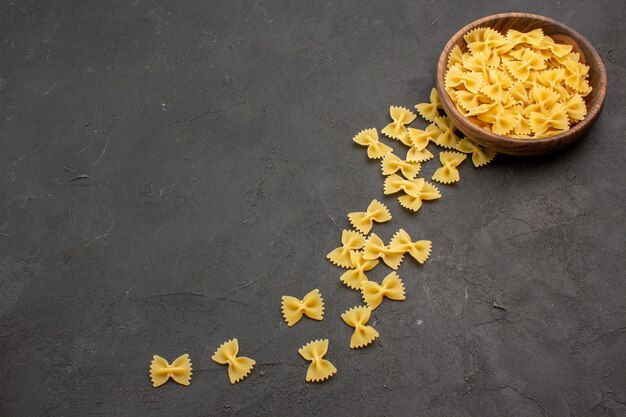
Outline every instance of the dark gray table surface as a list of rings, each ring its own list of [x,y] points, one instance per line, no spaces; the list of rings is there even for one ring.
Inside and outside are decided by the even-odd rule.
[[[618,1],[418,1],[17,1],[5,2],[0,10],[0,390],[0,416],[626,416],[625,133],[626,72],[624,14],[626,4]],[[595,45],[608,67],[609,89],[605,110],[588,136],[565,152],[544,158],[499,157],[482,170],[463,164],[460,184],[441,187],[443,198],[412,215],[383,193],[380,170],[351,139],[358,130],[386,125],[389,105],[411,106],[426,99],[435,79],[435,63],[445,42],[458,28],[476,18],[501,11],[527,11],[551,16],[579,30]],[[381,338],[366,350],[349,350],[350,329],[338,317],[344,310],[360,303],[359,294],[340,285],[339,271],[324,258],[337,245],[349,211],[362,210],[373,197],[387,202],[395,219],[374,229],[386,240],[401,226],[416,238],[433,240],[433,257],[422,267],[407,258],[399,270],[408,290],[405,303],[385,301],[372,317]],[[305,320],[289,329],[280,316],[280,296],[301,295],[318,287],[327,303],[324,321]],[[153,389],[147,370],[153,353],[171,359],[189,352],[195,369],[189,388],[172,383]],[[316,338],[330,338],[329,358],[340,371],[328,383],[313,385],[304,382],[307,363],[296,352],[301,345]],[[258,366],[244,382],[230,386],[225,368],[209,359],[217,346],[230,337],[238,337],[242,354],[255,358]],[[390,271],[382,265],[370,273],[378,281]],[[422,168],[428,178],[439,164],[433,161]]]

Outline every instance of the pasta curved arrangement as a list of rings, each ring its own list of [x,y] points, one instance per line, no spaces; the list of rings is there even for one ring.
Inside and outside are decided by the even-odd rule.
[[[406,147],[406,154],[381,141],[377,128],[368,128],[360,131],[352,139],[355,144],[365,147],[368,159],[376,160],[383,177],[382,194],[388,199],[397,199],[400,206],[415,214],[428,202],[442,199],[442,191],[420,175],[428,161],[435,160],[433,144],[439,148],[440,167],[435,167],[431,179],[445,185],[457,183],[461,178],[461,165],[469,155],[475,168],[482,167],[493,161],[496,153],[462,137],[450,119],[444,114],[438,92],[433,87],[428,101],[414,106],[416,111],[428,123],[420,127],[410,126],[418,116],[406,107],[392,105],[388,111],[392,121],[380,131],[383,135]],[[462,108],[471,108],[480,122],[507,129],[511,125],[518,131],[548,133],[563,126],[564,113],[569,120],[585,117],[584,102],[573,96],[563,99],[573,84],[585,84],[584,70],[577,77],[572,74],[546,71],[539,75],[533,75],[544,54],[510,51],[519,56],[519,63],[505,64],[508,71],[528,80],[540,79],[543,84],[528,91],[522,81],[516,80],[508,85],[507,73],[492,72],[491,67],[501,65],[497,55],[489,54],[468,57],[459,50],[453,50],[449,60],[452,64],[451,79],[456,88],[455,103]],[[336,267],[344,269],[338,280],[348,288],[358,292],[364,305],[352,307],[337,317],[353,329],[349,349],[358,349],[374,345],[380,334],[369,322],[373,312],[389,303],[407,300],[407,287],[397,271],[407,256],[421,266],[430,258],[433,245],[430,240],[414,240],[404,228],[400,228],[387,240],[383,231],[371,231],[396,218],[382,199],[371,199],[364,211],[352,211],[346,216],[350,227],[341,231],[341,244],[325,256]],[[301,298],[285,295],[281,297],[280,314],[290,329],[305,317],[318,321],[325,319],[325,304],[319,289],[314,289]],[[304,376],[306,382],[327,382],[339,371],[326,357],[330,340],[321,337],[297,349],[298,354],[310,363]],[[210,359],[228,367],[228,378],[231,384],[240,382],[251,374],[256,364],[255,360],[239,355],[239,343],[236,338],[223,342]],[[191,361],[186,353],[170,364],[162,357],[154,355],[150,367],[150,379],[155,388],[171,380],[186,387],[191,381]],[[472,35],[479,43],[472,46],[479,54],[499,46],[499,37],[490,32]],[[520,124],[512,110],[511,101],[521,101],[529,105],[529,117]],[[520,43],[538,43],[539,34],[511,34]],[[381,265],[392,270],[379,283],[373,270]],[[485,86],[484,81],[489,76],[500,81],[500,85]],[[557,43],[546,48],[552,53],[565,53]],[[494,106],[487,100],[502,100]],[[563,87],[560,82],[565,77],[569,80]],[[464,70],[464,64],[473,71]]]
[[[567,130],[586,117],[587,111],[584,99],[592,90],[589,80],[589,66],[585,65],[583,56],[574,51],[571,45],[557,43],[540,28],[525,33],[510,29],[505,35],[489,27],[480,27],[469,32],[463,37],[468,51],[463,52],[458,45],[454,47],[448,57],[445,85],[446,92],[459,111],[469,120],[484,129],[498,135],[519,138],[542,138],[556,135]],[[475,166],[489,159],[485,156],[473,158]]]

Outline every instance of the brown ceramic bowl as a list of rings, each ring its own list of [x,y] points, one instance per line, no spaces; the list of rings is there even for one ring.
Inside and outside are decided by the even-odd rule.
[[[563,148],[578,140],[591,126],[597,119],[605,101],[607,82],[607,77],[605,67],[599,55],[587,39],[566,25],[544,16],[522,13],[504,13],[484,17],[469,24],[458,31],[445,46],[438,61],[436,85],[444,110],[458,129],[469,138],[477,143],[501,153],[515,155],[537,155],[549,153]],[[585,99],[588,111],[586,117],[568,130],[552,137],[537,139],[527,139],[511,138],[495,134],[481,128],[466,118],[453,104],[445,89],[444,79],[447,68],[448,54],[457,44],[463,52],[468,51],[463,36],[476,27],[490,27],[504,33],[509,29],[525,32],[540,28],[557,42],[573,45],[573,52],[581,53],[580,61],[590,67],[589,80],[593,90]]]

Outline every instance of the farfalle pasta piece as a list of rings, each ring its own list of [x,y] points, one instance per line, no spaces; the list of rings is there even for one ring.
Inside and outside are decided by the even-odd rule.
[[[398,139],[401,142],[405,145],[409,147],[413,146],[412,145],[408,132],[409,131],[405,131],[401,133]]]
[[[306,360],[311,362],[307,370],[306,379],[307,382],[321,382],[328,379],[334,375],[338,371],[330,361],[323,359],[327,352],[329,343],[328,339],[312,341],[302,347],[298,350],[299,354]]]
[[[530,112],[529,119],[532,131],[537,135],[545,134],[549,129],[564,130],[569,127],[569,120],[566,112],[563,106],[559,102],[550,108],[546,113],[534,112]]]
[[[558,93],[551,89],[541,86],[534,86],[530,91],[529,95],[531,99],[531,103],[523,109],[523,114],[528,115],[532,112],[537,112],[544,113],[548,111],[548,109],[558,102],[560,97]]]
[[[438,117],[435,121],[436,126],[440,129],[441,133],[433,141],[438,145],[447,148],[454,149],[460,139],[454,132],[455,127],[451,120],[447,117]]]
[[[570,60],[576,62],[581,62],[580,59],[581,57],[579,53],[574,52],[570,52],[565,55],[558,57],[553,54],[551,60],[555,66],[562,65],[567,61]]]
[[[439,117],[439,109],[443,109],[436,88],[432,88],[430,95],[430,103],[418,103],[415,107],[419,114],[426,120],[430,122],[434,122],[435,118]]]
[[[342,314],[341,317],[346,324],[354,328],[354,331],[350,343],[350,348],[362,348],[372,343],[380,334],[371,326],[366,324],[371,316],[372,308],[364,306],[360,306],[358,307],[353,307]]]
[[[484,37],[485,31],[489,28],[485,27],[479,27],[473,29],[468,32],[463,36],[466,43],[467,44],[484,41],[485,35]]]
[[[492,132],[501,135],[511,132],[515,126],[517,122],[518,109],[505,108],[499,103],[486,112],[477,115],[478,119],[491,124],[491,128]]]
[[[559,44],[555,43],[553,39],[548,36],[544,36],[541,43],[536,47],[539,49],[546,49],[550,51],[554,56],[559,58],[568,55],[573,49],[572,45],[563,44]]]
[[[566,88],[563,86],[565,75],[565,68],[553,68],[535,72],[532,73],[532,79],[535,83],[535,87],[542,86],[554,91],[559,95],[561,100],[568,99],[570,95]]]
[[[406,160],[413,162],[424,162],[430,160],[435,156],[426,148],[419,149],[418,147],[411,147],[407,152]]]
[[[322,320],[324,312],[324,304],[323,299],[318,289],[315,289],[305,295],[303,299],[299,299],[291,296],[283,296],[281,305],[283,317],[289,327],[295,325],[302,317],[304,315],[314,320]]]
[[[533,30],[529,32],[520,32],[511,28],[507,32],[506,37],[509,42],[514,45],[523,44],[527,44],[533,46],[539,46],[542,42],[544,38],[543,30],[540,28]]]
[[[239,382],[248,376],[256,363],[253,359],[246,357],[238,357],[239,348],[238,339],[234,338],[222,344],[216,351],[212,357],[212,360],[223,365],[228,365],[228,372],[230,383],[233,384]]]
[[[418,162],[414,162],[404,161],[396,155],[392,153],[390,153],[382,160],[381,165],[382,174],[387,176],[395,173],[400,170],[405,177],[410,180],[416,177],[419,172],[421,168],[421,164]]]
[[[527,47],[523,53],[520,61],[512,60],[506,60],[504,64],[511,75],[518,80],[523,82],[527,80],[532,70],[541,70],[546,69],[546,64],[544,59],[538,54]]]
[[[475,167],[480,167],[486,165],[494,159],[496,152],[492,150],[484,148],[473,142],[467,138],[465,138],[457,144],[457,150],[464,153],[472,154],[472,162]]]
[[[485,94],[490,99],[497,102],[504,102],[508,100],[508,94],[506,90],[508,88],[513,84],[511,78],[504,72],[496,69],[490,68],[488,72],[489,76],[489,84],[485,84],[480,91]]]
[[[186,386],[190,384],[192,372],[192,364],[187,353],[176,358],[172,364],[169,364],[167,360],[157,355],[154,355],[150,368],[150,375],[152,384],[155,388],[160,386],[167,382],[170,378],[179,384]]]
[[[490,28],[478,28],[481,30],[477,30],[472,34],[468,34],[466,38],[468,49],[474,54],[483,53],[487,55],[491,55],[497,58],[499,56],[492,52],[503,50],[507,50],[506,48],[509,43],[505,37],[497,31]],[[497,67],[499,61],[497,59],[490,64]]]
[[[480,73],[483,75],[483,79],[487,81],[490,60],[488,55],[484,53],[480,53],[478,54],[468,54],[463,56],[462,67],[469,72]]]
[[[587,78],[589,70],[589,66],[571,60],[567,60],[563,63],[566,69],[566,75],[564,79],[565,84],[574,90],[580,93],[587,93],[591,90]]]
[[[460,174],[456,167],[466,158],[466,155],[455,152],[440,152],[440,160],[442,167],[438,168],[433,175],[432,179],[444,184],[451,184],[460,180]]]
[[[417,179],[408,180],[403,178],[396,174],[391,175],[386,177],[384,184],[384,194],[387,195],[393,194],[402,191],[414,197],[418,196],[420,191],[423,184]]]
[[[364,247],[363,258],[367,260],[375,260],[379,258],[388,266],[393,270],[397,270],[402,261],[404,253],[395,249],[393,249],[389,246],[384,245],[383,241],[373,232],[368,239]]]
[[[406,108],[397,106],[390,106],[390,115],[393,121],[393,122],[387,125],[382,131],[383,134],[391,138],[399,140],[406,139],[406,132],[407,134],[406,126],[414,121],[416,117],[416,115]]]
[[[442,132],[435,124],[431,124],[424,130],[412,128],[408,128],[408,134],[411,141],[411,146],[407,153],[406,160],[412,162],[421,162],[429,160],[433,158],[433,154],[426,148],[430,141],[434,141]]]
[[[510,97],[517,102],[527,106],[531,102],[528,96],[528,92],[521,81],[517,81],[507,91]]]
[[[350,222],[357,230],[365,235],[369,233],[373,225],[373,222],[383,223],[392,219],[389,209],[382,203],[376,200],[372,200],[368,206],[366,212],[355,212],[347,214]]]
[[[482,111],[476,112],[476,109],[484,105],[492,105],[490,98],[483,94],[475,94],[465,90],[455,91],[455,95],[457,99],[457,103],[460,110],[469,114],[477,114]]]
[[[445,87],[452,88],[461,86],[465,89],[473,93],[478,94],[484,83],[484,79],[482,73],[470,72],[466,72],[457,66],[454,66],[447,71],[445,77]]]
[[[350,251],[361,249],[365,244],[366,239],[362,234],[356,231],[343,230],[341,239],[342,243],[341,247],[335,249],[328,254],[327,257],[334,265],[344,268],[350,268],[352,265],[350,257]]]
[[[428,240],[420,240],[413,242],[409,234],[404,229],[400,229],[392,238],[389,245],[394,250],[399,251],[404,253],[408,253],[417,261],[422,264],[429,258],[432,247],[432,242]]]
[[[358,144],[363,146],[367,146],[367,154],[370,159],[379,159],[391,152],[393,149],[385,144],[379,142],[378,131],[374,128],[363,130],[353,137],[353,141]]]
[[[533,132],[532,131],[529,120],[523,115],[518,113],[517,118],[517,122],[515,126],[514,127],[513,131],[517,138],[520,135],[529,135]]]
[[[563,108],[566,112],[568,116],[571,120],[578,121],[583,120],[587,113],[587,109],[584,101],[582,97],[578,94],[573,94],[568,100],[563,103]]]
[[[364,272],[366,272],[372,269],[379,264],[379,260],[368,260],[363,258],[363,252],[359,251],[351,251],[351,260],[354,268],[347,270],[339,279],[347,286],[352,289],[359,290],[363,282],[368,280],[368,279]]]
[[[418,149],[420,148],[415,146],[410,148],[407,152],[406,160],[412,162],[417,162],[419,163],[427,161],[433,158],[435,156],[426,148]]]
[[[416,212],[420,209],[422,205],[422,201],[440,199],[441,195],[437,187],[430,183],[424,180],[424,184],[420,191],[418,197],[413,197],[409,195],[403,195],[398,198],[400,205],[412,211]]]
[[[373,310],[377,308],[385,297],[392,300],[400,301],[405,300],[405,288],[401,279],[396,272],[392,272],[383,279],[381,284],[371,281],[363,282],[361,288],[362,296],[367,306]]]

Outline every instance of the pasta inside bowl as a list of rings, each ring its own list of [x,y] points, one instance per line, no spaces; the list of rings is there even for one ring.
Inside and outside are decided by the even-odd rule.
[[[596,120],[603,105],[606,93],[606,72],[600,56],[584,37],[565,25],[546,17],[519,13],[509,13],[485,17],[469,24],[456,33],[445,47],[438,62],[437,87],[445,111],[456,127],[470,139],[498,152],[517,155],[536,155],[555,151],[569,145],[581,137]],[[514,126],[523,118],[524,126]],[[472,105],[477,114],[470,112]],[[543,79],[538,79],[538,74],[542,74]],[[526,108],[531,103],[534,107]]]

